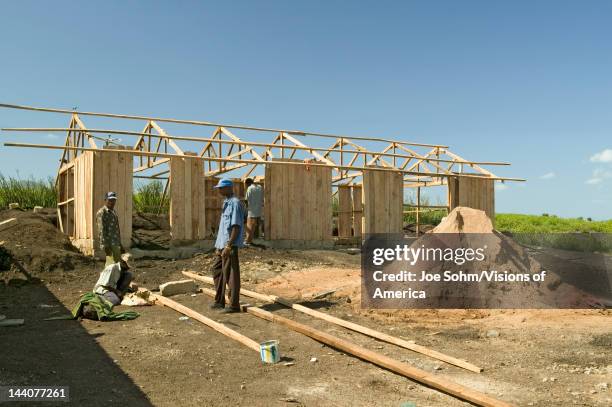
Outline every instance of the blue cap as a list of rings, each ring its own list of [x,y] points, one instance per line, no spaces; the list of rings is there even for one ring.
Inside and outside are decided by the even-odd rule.
[[[218,183],[214,188],[233,187],[233,182],[231,179],[223,178],[225,179],[220,179]]]
[[[105,200],[117,200],[117,194],[114,192],[107,192],[105,195]]]

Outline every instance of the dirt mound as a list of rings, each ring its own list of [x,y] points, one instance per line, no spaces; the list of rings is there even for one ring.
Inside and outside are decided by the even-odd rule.
[[[169,216],[166,214],[137,213],[133,215],[132,224],[132,247],[147,250],[163,250],[169,248],[171,238],[170,231]]]
[[[59,231],[54,224],[55,219],[50,209],[40,214],[35,214],[31,211],[13,210],[0,211],[0,221],[12,218],[17,218],[16,225],[0,232],[0,241],[4,241],[3,247],[14,262],[15,261],[29,273],[33,274],[52,271],[57,269],[66,270],[73,270],[77,264],[89,261],[71,243],[68,237]]]
[[[408,269],[420,275],[422,270],[431,275],[452,276],[453,280],[437,282],[422,282],[418,281],[411,285],[412,290],[427,291],[427,299],[418,300],[418,305],[409,300],[406,307],[429,308],[564,308],[582,306],[586,307],[593,303],[594,299],[583,291],[563,281],[554,270],[546,270],[540,263],[530,256],[527,250],[509,237],[494,230],[491,221],[483,211],[464,207],[457,207],[430,233],[424,235],[412,243],[411,248],[418,248],[465,254],[467,250],[482,250],[483,257],[459,262],[451,258],[420,258],[413,264],[408,265]],[[398,262],[390,265],[386,272],[399,272],[407,269],[407,262]],[[494,274],[500,278],[482,278],[484,272],[488,275]],[[544,281],[538,281],[538,277],[544,270],[546,274]],[[480,276],[480,280],[471,280],[469,275]]]
[[[466,207],[456,207],[444,218],[441,223],[432,230],[433,233],[493,233],[493,226],[491,221],[484,211]]]

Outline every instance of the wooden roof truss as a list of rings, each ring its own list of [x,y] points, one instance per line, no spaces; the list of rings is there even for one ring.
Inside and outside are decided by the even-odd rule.
[[[98,149],[95,133],[117,134],[135,136],[136,141],[131,148],[135,155],[134,172],[138,178],[160,179],[169,172],[167,165],[171,157],[190,155],[201,157],[204,161],[204,172],[206,176],[217,176],[241,169],[242,178],[250,177],[263,165],[282,160],[299,160],[305,165],[325,165],[332,168],[332,179],[334,184],[359,184],[364,168],[403,172],[405,187],[421,187],[444,184],[449,176],[489,178],[502,181],[523,181],[519,179],[499,177],[482,166],[505,165],[509,163],[469,161],[450,151],[446,145],[412,143],[404,141],[352,136],[340,136],[325,134],[221,124],[206,122],[86,112],[81,112],[0,104],[3,107],[71,114],[68,128],[10,128],[3,131],[40,132],[66,131],[66,136],[60,164],[60,171],[85,150]],[[78,115],[99,116],[144,121],[143,131],[87,129]],[[173,135],[161,127],[162,122],[194,125],[214,128],[210,137]],[[273,142],[249,142],[233,133],[234,129],[262,134],[266,132]],[[307,145],[305,140],[320,141],[325,138],[334,139],[329,147],[315,147]],[[186,148],[178,144],[187,142],[201,147],[194,153],[186,153]],[[8,143],[7,145],[27,147],[58,148],[53,146]],[[154,173],[146,175],[139,173],[148,172],[164,164],[164,169],[159,169]],[[363,145],[366,141],[371,145],[379,145],[377,149],[368,149]]]

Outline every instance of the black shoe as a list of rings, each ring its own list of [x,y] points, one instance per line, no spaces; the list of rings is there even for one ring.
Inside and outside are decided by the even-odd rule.
[[[209,306],[210,309],[223,309],[225,305],[217,303],[216,302],[210,305]]]
[[[229,307],[220,312],[226,314],[233,313],[240,313],[241,311],[241,309],[239,308]]]

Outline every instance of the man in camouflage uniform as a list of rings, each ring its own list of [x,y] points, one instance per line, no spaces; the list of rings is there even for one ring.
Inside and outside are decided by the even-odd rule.
[[[117,197],[115,192],[108,192],[105,196],[105,205],[98,211],[96,216],[100,245],[106,256],[106,267],[111,264],[120,262],[121,258],[121,254],[125,252],[121,242],[119,222],[118,216],[114,209],[116,203]]]

